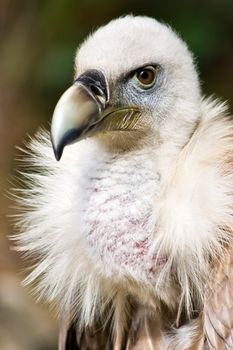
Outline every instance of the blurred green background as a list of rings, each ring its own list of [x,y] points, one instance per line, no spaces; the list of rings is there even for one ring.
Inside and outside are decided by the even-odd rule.
[[[19,286],[23,275],[21,271],[25,266],[16,254],[9,250],[9,244],[6,236],[12,233],[12,228],[5,218],[11,211],[9,201],[6,194],[16,167],[15,156],[15,145],[21,146],[28,134],[33,135],[40,125],[48,127],[55,103],[61,94],[72,82],[74,54],[77,47],[88,33],[99,26],[120,15],[131,13],[151,16],[168,23],[181,35],[195,55],[204,94],[214,94],[228,101],[232,105],[233,93],[233,0],[150,1],[132,0],[94,0],[28,0],[22,1],[12,0],[0,0],[0,169],[1,173],[0,184],[1,191],[0,208],[1,213],[0,238],[0,350],[49,350],[56,349],[56,325],[44,306],[36,306],[28,291]]]

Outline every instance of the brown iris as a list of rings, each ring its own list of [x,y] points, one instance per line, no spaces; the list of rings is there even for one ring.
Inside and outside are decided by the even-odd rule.
[[[156,78],[156,73],[155,68],[151,66],[146,66],[148,67],[144,67],[138,70],[136,74],[136,78],[142,87],[146,89],[151,87],[154,85]]]

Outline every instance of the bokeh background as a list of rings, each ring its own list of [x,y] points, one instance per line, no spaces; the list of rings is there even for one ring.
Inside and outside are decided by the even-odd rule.
[[[15,145],[21,146],[28,134],[33,135],[40,126],[49,127],[49,123],[55,103],[61,94],[72,82],[74,56],[76,48],[88,33],[111,19],[120,15],[131,13],[151,16],[168,23],[183,37],[195,55],[204,94],[214,94],[223,98],[232,106],[233,96],[233,0],[156,1],[126,0],[26,0],[22,1],[12,0],[0,0],[0,169],[1,173],[0,182],[1,199],[0,204],[0,350],[56,350],[56,323],[44,305],[37,305],[27,289],[21,288],[20,283],[25,265],[16,253],[9,249],[7,236],[13,233],[13,229],[7,217],[12,212],[10,200],[6,194],[18,163],[15,162]]]

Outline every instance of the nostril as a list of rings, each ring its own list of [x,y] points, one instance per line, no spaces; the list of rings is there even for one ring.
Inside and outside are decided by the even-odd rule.
[[[94,94],[97,96],[103,96],[104,95],[101,89],[95,85],[90,85],[90,89],[93,93]]]
[[[91,91],[101,103],[105,103],[106,102],[106,98],[104,93],[101,88],[97,87],[99,86],[93,85],[91,84],[89,87]]]

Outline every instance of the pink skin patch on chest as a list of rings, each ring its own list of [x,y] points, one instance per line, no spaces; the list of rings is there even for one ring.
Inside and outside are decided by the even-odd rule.
[[[162,255],[159,256],[150,252],[152,244],[151,240],[155,232],[153,214],[160,185],[160,176],[157,172],[153,155],[150,151],[144,152],[136,152],[128,154],[122,156],[105,159],[97,162],[85,176],[85,186],[82,190],[83,198],[81,212],[82,228],[82,233],[90,249],[90,257],[96,265],[101,266],[109,274],[123,274],[135,275],[137,278],[142,276],[145,280],[154,280],[158,269],[166,263],[166,257]]]
[[[94,253],[101,261],[104,265],[108,265],[109,271],[111,268],[111,262],[114,266],[113,271],[118,266],[122,269],[129,270],[131,274],[135,271],[135,273],[143,274],[146,279],[153,279],[158,269],[167,262],[166,256],[153,254],[149,254],[151,244],[150,239],[152,233],[148,227],[150,226],[152,211],[147,205],[144,210],[137,210],[137,202],[131,193],[117,194],[111,194],[101,193],[103,190],[99,187],[94,186],[90,200],[94,205],[98,196],[104,196],[100,204],[94,207],[90,205],[87,214],[88,219],[86,223],[87,231],[87,237],[89,244],[92,248]]]

